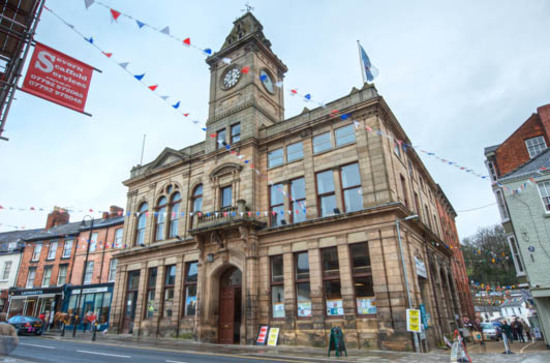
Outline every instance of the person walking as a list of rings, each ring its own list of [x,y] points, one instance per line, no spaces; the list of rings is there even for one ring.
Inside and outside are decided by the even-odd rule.
[[[462,323],[463,327],[462,332],[463,339],[465,346],[467,342],[469,342],[471,334],[473,327],[473,325],[471,321],[467,315],[464,315],[462,321]]]
[[[530,335],[531,330],[530,326],[526,323],[524,325],[524,329],[527,339],[528,342],[530,342],[532,341],[531,334]]]
[[[518,333],[519,331],[519,323],[517,319],[517,317],[515,317],[511,324],[510,323],[512,335],[514,340],[518,341],[519,339]]]
[[[501,328],[502,330],[503,336],[507,336],[505,337],[511,342],[509,343],[513,343],[513,339],[511,326],[510,326],[506,320],[504,320],[503,319]]]
[[[524,325],[522,321],[521,320],[517,320],[517,332],[519,341],[525,343],[525,340],[523,335]]]

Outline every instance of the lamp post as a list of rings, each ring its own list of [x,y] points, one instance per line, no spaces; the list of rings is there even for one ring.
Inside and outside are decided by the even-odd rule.
[[[86,252],[82,275],[80,290],[78,299],[77,300],[77,313],[81,307],[82,296],[83,294],[83,289],[87,267],[89,253],[94,224],[94,220],[92,216],[87,215],[83,217],[82,226],[86,226],[85,219],[86,221],[86,217],[89,217],[91,221],[91,225],[89,235]],[[74,338],[76,335],[76,331],[77,325],[75,320],[73,318],[73,330],[72,334]],[[77,244],[77,250],[78,248],[78,242]],[[76,256],[76,250],[75,253]]]
[[[396,226],[398,238],[398,242],[403,270],[405,283],[406,292],[408,300],[409,309],[412,309],[412,302],[409,290],[409,286],[406,267],[405,264],[401,238],[399,221],[406,221],[419,218],[419,215],[412,215],[402,219],[396,219]],[[414,332],[412,332],[414,341],[415,351],[419,353],[419,342],[417,334]]]

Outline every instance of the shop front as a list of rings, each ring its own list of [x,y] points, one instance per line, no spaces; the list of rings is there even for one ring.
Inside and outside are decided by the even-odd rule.
[[[86,320],[86,315],[92,312],[96,317],[98,325],[98,330],[104,330],[108,328],[111,303],[114,283],[106,283],[102,284],[86,285],[83,289],[79,286],[67,286],[67,294],[63,304],[62,311],[67,313],[71,316],[77,316],[77,329],[83,330],[87,327],[91,329]],[[70,325],[66,327],[71,330],[74,325]]]
[[[55,287],[53,288],[27,289],[18,289],[16,288],[10,289],[9,295],[8,318],[17,315],[33,316],[38,317],[42,314],[44,314],[47,321],[51,321],[55,313],[60,308],[64,293],[62,287]]]

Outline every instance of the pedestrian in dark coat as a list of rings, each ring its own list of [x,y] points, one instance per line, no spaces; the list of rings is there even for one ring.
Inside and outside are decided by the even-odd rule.
[[[513,343],[513,339],[511,326],[510,326],[506,320],[503,320],[501,328],[502,330],[502,332],[507,338],[510,342],[511,343]]]

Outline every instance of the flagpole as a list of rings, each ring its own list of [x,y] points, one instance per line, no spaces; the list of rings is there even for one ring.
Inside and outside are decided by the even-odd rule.
[[[363,84],[367,83],[364,71],[364,67],[361,55],[360,41],[358,40],[357,39],[358,50],[360,65],[363,82]]]

